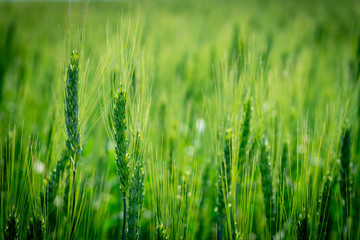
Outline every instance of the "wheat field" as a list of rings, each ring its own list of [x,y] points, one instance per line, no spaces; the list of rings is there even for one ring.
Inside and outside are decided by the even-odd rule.
[[[236,1],[200,0],[149,1],[0,1],[0,239],[195,239],[199,240],[216,239],[360,239],[360,3],[354,0],[344,1],[290,1],[274,0]]]

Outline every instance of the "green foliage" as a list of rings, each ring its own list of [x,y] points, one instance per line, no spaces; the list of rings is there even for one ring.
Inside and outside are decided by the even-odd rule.
[[[344,204],[347,204],[349,200],[348,198],[349,194],[349,190],[351,189],[350,181],[351,177],[350,175],[351,153],[351,145],[350,132],[350,128],[348,124],[345,124],[345,125],[342,130],[340,142],[341,142],[340,164],[340,186],[341,196],[343,200]]]
[[[300,240],[305,240],[309,239],[308,228],[307,213],[305,209],[302,209],[302,210],[299,216],[297,224],[298,225],[297,234],[297,239]]]
[[[156,234],[156,240],[166,240],[170,238],[168,236],[166,230],[163,225],[162,223],[160,224],[158,224],[155,230]]]
[[[19,225],[19,221],[18,217],[16,213],[15,207],[14,206],[7,219],[6,229],[5,227],[4,236],[5,240],[15,240],[19,239],[20,232]]]
[[[45,227],[44,224],[44,220],[43,218],[39,216],[35,216],[34,218],[30,218],[27,225],[27,239],[41,240],[44,239],[44,231]]]
[[[352,180],[350,168],[351,168],[351,132],[350,134],[351,129],[348,122],[346,122],[342,129],[340,141],[340,169],[339,174],[340,172],[339,182],[343,208],[343,234],[345,237],[348,233],[349,223],[349,215],[351,206],[351,202],[352,186]]]
[[[11,22],[8,27],[6,32],[5,41],[5,42],[0,45],[0,50],[1,48],[0,55],[0,104],[3,100],[3,89],[4,79],[6,71],[11,63],[12,63],[14,57],[13,50],[14,38],[16,26],[15,22]]]
[[[330,207],[330,203],[332,192],[332,186],[333,182],[331,176],[328,174],[325,178],[325,180],[322,191],[319,198],[318,207],[318,214],[319,218],[318,227],[318,238],[321,239],[328,239],[329,232],[327,227],[329,223],[329,216],[330,212],[329,211]]]

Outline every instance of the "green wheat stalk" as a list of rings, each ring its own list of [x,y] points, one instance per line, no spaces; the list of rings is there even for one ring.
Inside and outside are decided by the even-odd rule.
[[[76,161],[80,158],[81,150],[80,142],[79,121],[78,91],[79,77],[79,57],[77,53],[77,50],[73,50],[68,66],[67,75],[66,87],[65,92],[65,122],[66,126],[67,134],[66,146],[70,156],[70,159],[73,165],[73,181],[72,185],[73,191],[73,199],[72,207],[73,205],[72,213],[74,213],[75,204],[76,186],[76,168],[77,166]],[[65,191],[65,208],[68,202],[69,192],[70,185],[67,180]],[[70,179],[70,172],[67,178]]]
[[[244,120],[242,124],[242,129],[240,142],[239,149],[239,158],[238,156],[239,161],[244,161],[246,152],[246,148],[249,140],[250,132],[251,111],[251,103],[250,96],[248,95],[245,102],[244,103]]]
[[[127,142],[126,133],[127,126],[126,113],[126,92],[121,85],[118,93],[114,100],[113,111],[113,126],[115,145],[115,161],[117,169],[117,173],[119,177],[120,185],[120,189],[122,190],[123,196],[123,224],[122,239],[125,240],[126,222],[126,193],[128,189],[129,185],[130,172],[129,165],[129,159]]]
[[[137,130],[135,142],[134,157],[135,163],[134,176],[131,183],[129,190],[129,195],[128,200],[129,204],[128,215],[128,239],[132,240],[139,239],[140,231],[140,223],[142,210],[142,206],[144,201],[144,180],[143,161],[141,153],[141,139],[140,132]]]
[[[328,173],[325,177],[325,182],[321,193],[319,198],[318,209],[319,222],[318,223],[318,239],[328,239],[328,229],[327,227],[329,219],[329,212],[330,202],[332,190],[331,191],[332,185],[332,179],[330,174]]]
[[[284,145],[282,154],[280,164],[281,164],[280,166],[279,183],[281,187],[282,190],[285,183],[286,171],[286,170],[288,159],[289,158],[288,151],[288,144],[285,143]]]
[[[267,224],[270,232],[270,236],[274,235],[276,231],[276,209],[275,200],[273,194],[272,178],[271,174],[270,153],[270,147],[268,143],[267,139],[263,139],[261,143],[261,147],[260,168],[262,185],[262,189],[264,197],[265,211],[265,215],[267,220]]]
[[[221,160],[219,165],[218,174],[218,188],[217,211],[218,216],[217,225],[217,239],[221,240],[223,236],[224,222],[225,217],[226,213],[226,204],[230,187],[230,183],[231,179],[230,177],[232,149],[232,130],[227,128],[225,135],[225,139],[224,156]]]
[[[69,159],[69,154],[67,150],[65,149],[62,153],[60,159],[57,163],[55,168],[48,178],[46,188],[46,202],[49,203],[53,203],[54,200],[56,195],[56,191],[58,187],[60,180],[61,175],[65,168],[69,163],[67,160]]]
[[[74,171],[76,171],[76,166],[75,161],[79,159],[81,151],[80,140],[79,126],[78,111],[78,93],[79,71],[78,65],[79,61],[77,50],[74,50],[71,55],[67,70],[67,76],[65,92],[65,121],[67,133],[66,145],[66,149],[62,153],[60,159],[57,164],[55,168],[49,178],[47,182],[46,193],[47,202],[53,202],[55,197],[55,192],[58,187],[61,175],[64,170],[69,164],[68,160],[71,159],[74,165]],[[65,194],[66,199],[68,194]]]
[[[239,147],[238,158],[238,162],[237,166],[238,176],[236,187],[235,206],[235,216],[237,216],[238,192],[240,184],[240,182],[242,178],[241,174],[244,169],[244,165],[246,158],[246,150],[248,145],[250,133],[251,110],[251,104],[250,95],[248,94],[244,103],[244,107],[243,111],[244,119],[241,128],[241,135]]]
[[[340,160],[340,177],[339,181],[343,207],[343,234],[346,235],[345,231],[347,223],[349,216],[349,203],[350,199],[349,199],[351,191],[351,178],[350,174],[351,156],[351,135],[350,133],[351,129],[348,123],[346,122],[343,127],[340,141],[341,145]]]
[[[277,195],[276,194],[277,199],[276,200],[278,204],[278,213],[280,214],[279,218],[284,219],[284,217],[285,213],[289,211],[289,197],[287,185],[286,181],[287,173],[286,168],[287,170],[287,163],[289,162],[289,158],[288,145],[286,142],[283,146],[283,149],[280,161],[279,176],[279,181]]]
[[[67,135],[66,145],[70,155],[71,160],[74,162],[79,158],[81,150],[80,143],[79,123],[79,119],[78,93],[79,73],[79,69],[78,65],[79,61],[79,57],[76,50],[74,50],[71,55],[70,60],[67,71],[67,77],[65,93],[65,120]]]

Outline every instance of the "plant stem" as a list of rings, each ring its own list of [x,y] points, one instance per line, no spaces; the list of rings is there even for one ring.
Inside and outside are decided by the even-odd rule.
[[[73,179],[73,198],[72,215],[72,219],[74,220],[74,212],[76,199],[76,169],[77,165],[74,161]],[[70,237],[70,239],[72,239],[75,227],[75,220],[73,223],[71,234]]]
[[[123,208],[124,206],[123,215],[123,223],[122,236],[122,240],[125,240],[126,223],[126,193],[124,190],[123,195],[123,199],[122,197],[123,203]]]

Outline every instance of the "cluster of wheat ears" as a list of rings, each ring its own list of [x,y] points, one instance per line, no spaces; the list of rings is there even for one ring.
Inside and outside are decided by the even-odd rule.
[[[246,167],[246,159],[252,158],[251,154],[255,154],[254,148],[259,148],[259,164],[267,230],[269,237],[279,239],[279,213],[285,206],[277,204],[289,191],[286,179],[288,174],[287,167],[289,153],[287,144],[283,144],[283,149],[278,176],[277,190],[274,191],[273,179],[277,177],[272,175],[269,142],[266,136],[255,136],[250,140],[251,133],[250,126],[252,114],[251,100],[248,94],[244,102],[239,147],[234,148],[233,143],[234,134],[231,127],[224,131],[224,139],[222,155],[219,156],[217,182],[217,239],[223,239],[224,235],[228,239],[242,239],[241,234],[237,231],[236,212],[231,209],[232,195],[232,180],[235,184],[235,204],[238,189]],[[127,134],[127,93],[121,83],[120,84],[110,106],[111,134],[115,149],[115,160],[120,188],[122,193],[123,213],[122,239],[139,239],[140,227],[144,201],[144,170],[142,138],[139,128],[133,135],[135,145],[129,153]],[[78,94],[79,70],[79,55],[75,49],[71,55],[66,72],[65,103],[66,147],[57,163],[55,168],[43,183],[43,189],[40,194],[42,205],[46,210],[48,219],[56,218],[55,198],[62,176],[66,176],[66,180],[63,211],[70,213],[73,219],[76,206],[76,180],[77,162],[80,157],[82,148],[80,138],[79,123],[79,98]],[[345,230],[349,225],[349,200],[351,196],[350,149],[351,143],[349,123],[345,122],[340,139],[340,148],[339,183],[343,202],[344,225]],[[325,178],[316,209],[318,219],[316,225],[317,233],[311,233],[319,239],[327,239],[327,226],[329,215],[329,205],[334,176],[328,173]],[[26,239],[43,239],[45,235],[44,217],[39,213],[28,219]],[[4,234],[5,239],[19,239],[19,219],[14,205],[8,217]],[[305,206],[299,214],[297,222],[297,239],[310,239],[308,210]],[[160,219],[155,229],[157,239],[168,239],[169,237]],[[236,161],[233,162],[234,150],[238,149]],[[73,238],[74,225],[72,225],[69,238]],[[132,158],[134,163],[131,168],[129,158]],[[232,169],[236,169],[236,175],[232,174]]]
[[[11,98],[12,80],[19,75],[5,60],[0,67],[9,68],[9,73],[0,72],[0,79],[10,91],[0,91],[0,119],[6,119],[8,126],[0,126],[0,176],[0,239],[157,239],[219,239],[277,239],[360,239],[360,190],[359,186],[360,126],[360,37],[356,53],[346,45],[348,38],[339,34],[350,29],[347,22],[326,26],[318,19],[314,24],[301,14],[291,23],[305,28],[294,35],[289,16],[263,16],[263,12],[253,9],[258,15],[230,28],[222,22],[212,33],[212,43],[205,37],[196,40],[199,29],[193,26],[191,39],[174,28],[174,39],[163,33],[158,35],[156,22],[166,22],[159,26],[165,33],[170,25],[184,22],[190,27],[195,22],[201,26],[210,19],[217,21],[206,9],[201,13],[206,21],[198,21],[195,13],[201,8],[195,4],[194,10],[170,17],[165,12],[157,16],[157,7],[151,15],[152,22],[144,27],[144,36],[138,25],[122,24],[114,35],[110,24],[106,25],[106,42],[90,30],[85,32],[85,15],[73,25],[70,12],[64,39],[60,44],[61,66],[58,71],[44,70],[46,63],[38,64],[40,71],[31,65],[23,90],[16,94],[13,105],[3,103],[2,99]],[[35,109],[32,100],[48,85],[52,102]],[[220,57],[227,39],[231,41],[228,55]],[[98,65],[93,68],[89,61],[92,50]],[[22,127],[16,119],[22,114],[33,119],[25,119]],[[168,44],[179,36],[181,46]],[[48,83],[46,71],[51,72],[53,82]],[[210,35],[210,27],[201,32],[202,36]],[[335,50],[337,38],[344,42]],[[225,18],[228,8],[218,12]],[[9,50],[4,56],[8,60],[13,53]],[[52,59],[57,54],[44,50]],[[323,20],[332,23],[330,13]],[[100,25],[94,18],[93,29]],[[259,25],[258,34],[250,34]],[[86,43],[85,36],[95,37]],[[264,37],[265,28],[271,32]],[[211,11],[215,15],[218,5]],[[41,46],[35,49],[42,53]],[[234,20],[238,17],[234,10]]]

